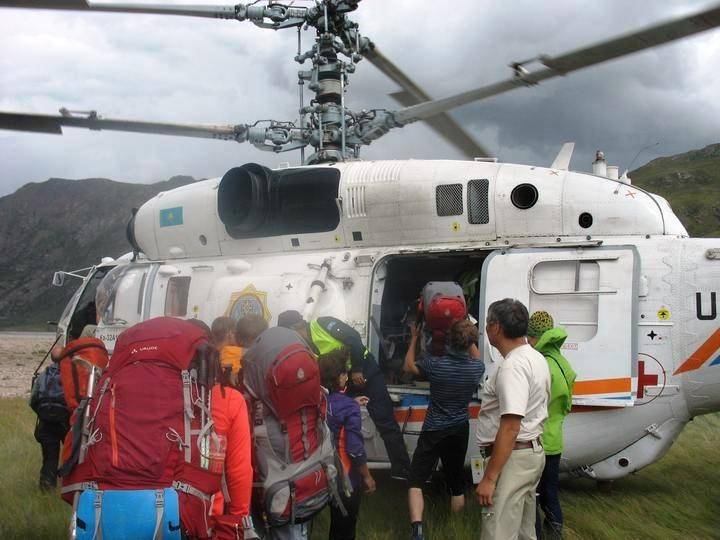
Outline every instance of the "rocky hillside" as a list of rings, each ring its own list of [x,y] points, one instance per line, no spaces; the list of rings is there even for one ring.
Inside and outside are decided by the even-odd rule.
[[[697,237],[720,237],[720,144],[713,144],[702,149],[667,157],[658,158],[628,174],[634,184],[666,198],[691,235]]]
[[[75,280],[69,277],[64,288],[50,287],[53,272],[57,270],[75,270],[95,264],[104,256],[117,257],[131,250],[125,238],[125,226],[131,214],[131,209],[140,205],[158,193],[192,182],[194,178],[178,176],[167,181],[149,185],[124,183],[103,179],[88,179],[76,181],[61,179],[51,179],[45,182],[27,184],[11,195],[0,198],[0,326],[26,326],[42,328],[46,320],[57,320],[63,307],[73,292]]]

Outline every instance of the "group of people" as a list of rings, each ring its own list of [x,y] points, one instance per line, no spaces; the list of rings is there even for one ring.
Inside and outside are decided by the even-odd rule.
[[[482,361],[477,347],[478,329],[468,320],[457,321],[451,326],[445,356],[416,358],[418,329],[413,329],[411,344],[405,359],[404,370],[430,380],[430,404],[412,461],[408,499],[413,540],[422,540],[424,536],[422,524],[423,504],[422,487],[440,460],[451,495],[451,511],[458,512],[464,507],[464,464],[469,438],[469,419],[468,406],[479,386],[478,397],[481,403],[475,439],[482,461],[481,477],[475,491],[483,512],[481,539],[562,537],[563,518],[558,496],[559,462],[563,447],[562,428],[564,418],[570,411],[575,372],[559,350],[568,335],[562,328],[554,327],[552,316],[543,310],[529,316],[527,308],[517,300],[505,299],[490,304],[485,319],[485,333],[490,345],[498,351],[502,358],[491,357]]]
[[[412,539],[423,540],[423,487],[440,461],[449,488],[452,512],[461,511],[465,504],[465,459],[470,435],[468,406],[476,394],[482,403],[475,439],[485,467],[475,493],[483,510],[482,538],[508,538],[561,537],[562,515],[557,495],[560,454],[562,450],[562,421],[570,409],[574,372],[559,350],[567,334],[554,326],[549,313],[537,312],[530,318],[524,304],[509,298],[490,304],[484,323],[487,339],[503,358],[482,358],[478,348],[479,330],[469,319],[455,321],[448,332],[444,356],[418,353],[421,327],[414,326],[403,370],[430,382],[429,406],[411,462],[380,367],[356,330],[335,317],[322,317],[306,322],[298,311],[285,311],[278,316],[278,326],[295,331],[317,359],[321,382],[327,393],[327,421],[339,461],[339,504],[331,506],[330,539],[354,539],[362,494],[375,492],[376,484],[368,467],[361,428],[361,406],[366,408],[386,446],[393,478],[407,480]],[[243,398],[243,362],[247,349],[269,328],[265,318],[250,314],[237,321],[226,316],[215,319],[210,327],[197,320],[218,352],[222,384],[212,391],[212,416],[216,429],[227,441],[224,472],[229,498],[224,509],[221,494],[214,501],[216,514],[250,515],[253,474],[251,457],[252,415]],[[44,447],[40,486],[47,489],[55,486],[59,443],[68,425],[66,416],[52,426],[41,420],[35,435]],[[59,348],[53,352],[53,360],[68,359],[68,354]],[[304,533],[273,536],[279,538],[301,538],[308,528],[302,527]]]

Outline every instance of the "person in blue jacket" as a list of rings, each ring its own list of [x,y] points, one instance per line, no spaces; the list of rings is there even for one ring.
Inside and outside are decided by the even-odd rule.
[[[329,391],[327,422],[333,434],[336,449],[343,467],[343,474],[339,475],[339,490],[342,503],[346,512],[345,516],[338,507],[331,506],[331,522],[329,534],[330,540],[354,540],[356,536],[356,526],[363,489],[368,494],[375,492],[375,482],[368,469],[361,428],[360,403],[367,404],[367,397],[352,398],[344,394],[348,379],[346,364],[348,357],[347,349],[339,349],[320,356],[318,360],[322,385]],[[343,479],[349,479],[349,486]]]

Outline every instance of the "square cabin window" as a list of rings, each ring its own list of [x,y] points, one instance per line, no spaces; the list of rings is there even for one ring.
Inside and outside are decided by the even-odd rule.
[[[591,340],[597,334],[599,304],[600,266],[596,261],[588,260],[564,261],[542,261],[533,268],[529,307],[531,313],[541,310],[547,311],[553,318],[556,326],[561,326],[568,332],[568,342],[583,342]]]
[[[446,216],[455,216],[463,214],[463,185],[459,183],[455,184],[436,185],[436,208],[437,216],[443,217]]]
[[[183,317],[187,315],[188,299],[191,276],[175,276],[168,279],[164,312],[165,316],[179,317]]]

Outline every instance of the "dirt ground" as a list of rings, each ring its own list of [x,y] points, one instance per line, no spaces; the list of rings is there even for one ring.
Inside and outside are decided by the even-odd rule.
[[[32,375],[37,366],[53,343],[55,338],[54,333],[30,332],[0,332],[0,397],[29,397]],[[46,364],[51,361],[48,357]]]

